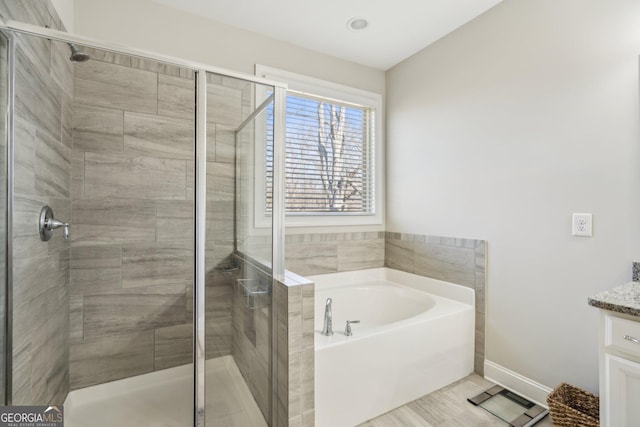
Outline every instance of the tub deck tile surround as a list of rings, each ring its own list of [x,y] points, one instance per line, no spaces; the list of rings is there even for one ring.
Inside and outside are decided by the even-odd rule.
[[[314,332],[314,283],[287,270],[284,282],[277,281],[275,288],[276,314],[277,318],[278,342],[276,352],[278,371],[276,380],[278,393],[276,400],[277,413],[275,419],[274,426],[309,427],[315,424],[314,393],[314,365],[315,353],[313,336]]]
[[[389,268],[395,269],[408,272],[415,272],[415,259],[414,261],[415,246],[414,239],[390,238],[388,235],[385,241],[385,254],[384,265]]]
[[[415,274],[434,278],[447,281],[469,287],[474,287],[475,283],[474,259],[475,255],[473,249],[461,248],[428,243],[416,243],[415,260]]]
[[[321,274],[338,271],[338,263],[337,244],[334,242],[315,242],[306,244],[302,243],[294,243],[290,244],[286,241],[285,249],[286,268],[306,275]]]
[[[338,250],[337,254],[338,260],[338,271],[344,271],[374,268],[384,264],[384,239],[377,239],[357,240],[349,240],[341,242],[338,246]]]
[[[380,267],[384,266],[385,248],[384,232],[349,232],[341,233],[287,234],[285,238],[285,267],[289,270],[305,276]]]
[[[475,285],[476,307],[476,321],[475,344],[475,354],[474,371],[479,374],[483,374],[484,370],[485,346],[486,312],[486,241],[479,241],[475,248]]]

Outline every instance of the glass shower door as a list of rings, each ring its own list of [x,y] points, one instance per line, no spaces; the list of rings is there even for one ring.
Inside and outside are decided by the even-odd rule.
[[[0,33],[0,110],[3,114],[0,118],[0,384],[6,384],[6,363],[5,352],[7,347],[6,342],[6,315],[7,293],[7,271],[8,223],[7,219],[8,213],[7,205],[8,197],[8,149],[9,145],[8,132],[10,120],[8,107],[9,103],[9,84],[10,72],[9,49],[9,40],[4,34]],[[6,404],[6,387],[0,386],[0,405]]]
[[[272,423],[273,304],[272,297],[272,224],[270,215],[264,215],[266,181],[263,176],[256,176],[256,163],[264,162],[266,142],[272,135],[273,114],[266,114],[273,88],[239,79],[207,73],[207,200],[206,271],[206,318],[207,426],[243,425],[250,426],[266,426]],[[258,204],[262,217],[255,217]]]
[[[71,330],[69,359],[70,389],[83,393],[89,385],[120,385],[116,399],[108,404],[111,425],[188,425],[193,421],[193,301],[194,254],[195,74],[193,70],[143,58],[80,47],[92,57],[89,61],[74,64],[74,90],[72,172],[72,230],[70,284]],[[77,425],[87,425],[84,414],[105,407],[105,402],[86,408],[70,406],[66,403],[70,420],[79,413]]]
[[[194,253],[195,79],[193,70],[154,60],[16,33],[13,212],[12,259],[12,373],[10,403],[14,405],[64,405],[66,426],[181,426],[193,424],[193,299]],[[57,228],[49,241],[42,241],[37,226],[42,207],[50,207],[56,219],[69,223],[69,239]]]

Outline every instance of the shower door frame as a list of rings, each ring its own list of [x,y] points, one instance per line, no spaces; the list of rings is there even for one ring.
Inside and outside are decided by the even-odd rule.
[[[205,289],[206,195],[207,132],[206,128],[207,72],[234,78],[256,84],[272,86],[274,90],[274,148],[272,254],[272,280],[284,280],[284,222],[285,214],[284,201],[285,121],[286,84],[201,63],[123,46],[73,34],[15,21],[0,21],[0,29],[9,40],[9,99],[7,133],[7,181],[8,185],[7,202],[7,285],[5,290],[7,298],[5,364],[5,385],[7,404],[11,404],[12,378],[12,354],[11,337],[13,328],[11,323],[13,308],[10,300],[12,284],[12,243],[11,225],[13,201],[13,161],[14,131],[13,126],[15,70],[15,53],[14,32],[56,41],[81,45],[110,52],[138,57],[191,69],[195,72],[196,109],[195,116],[195,183],[194,248],[195,252],[194,281],[193,351],[194,359],[194,427],[205,427]],[[271,405],[275,406],[277,389],[276,385],[277,365],[275,360],[277,324],[273,315],[271,325],[272,340]],[[270,419],[265,421],[274,425],[274,411]]]
[[[14,134],[15,100],[15,38],[13,33],[0,29],[1,36],[7,39],[7,64],[8,69],[7,76],[7,109],[5,113],[6,124],[4,138],[6,138],[5,157],[5,168],[0,173],[6,173],[6,218],[5,266],[5,272],[4,295],[3,341],[4,348],[3,375],[4,386],[2,405],[11,405],[11,398],[13,375],[13,362],[12,355],[8,352],[13,349],[12,342],[13,319],[11,315],[12,311],[13,291],[11,284],[13,280],[13,264],[12,259],[13,243],[12,239],[13,233],[13,214],[14,152],[13,138]]]

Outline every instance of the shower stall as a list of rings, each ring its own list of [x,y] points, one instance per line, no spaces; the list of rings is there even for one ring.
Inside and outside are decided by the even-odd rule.
[[[0,88],[2,147],[0,151],[0,231],[4,253],[0,255],[2,343],[2,401],[7,405],[64,405],[66,426],[147,425],[276,425],[279,340],[273,294],[276,282],[284,280],[283,237],[284,85],[184,61],[89,40],[58,31],[15,22],[0,23]],[[272,174],[259,180],[254,175],[256,162],[272,161]],[[255,219],[256,203],[267,203],[267,218]],[[264,189],[255,184],[267,181]]]

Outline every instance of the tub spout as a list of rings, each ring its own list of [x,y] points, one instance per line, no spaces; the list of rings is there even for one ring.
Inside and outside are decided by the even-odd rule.
[[[332,324],[332,298],[327,298],[326,302],[323,327],[322,335],[329,336],[333,335]]]

